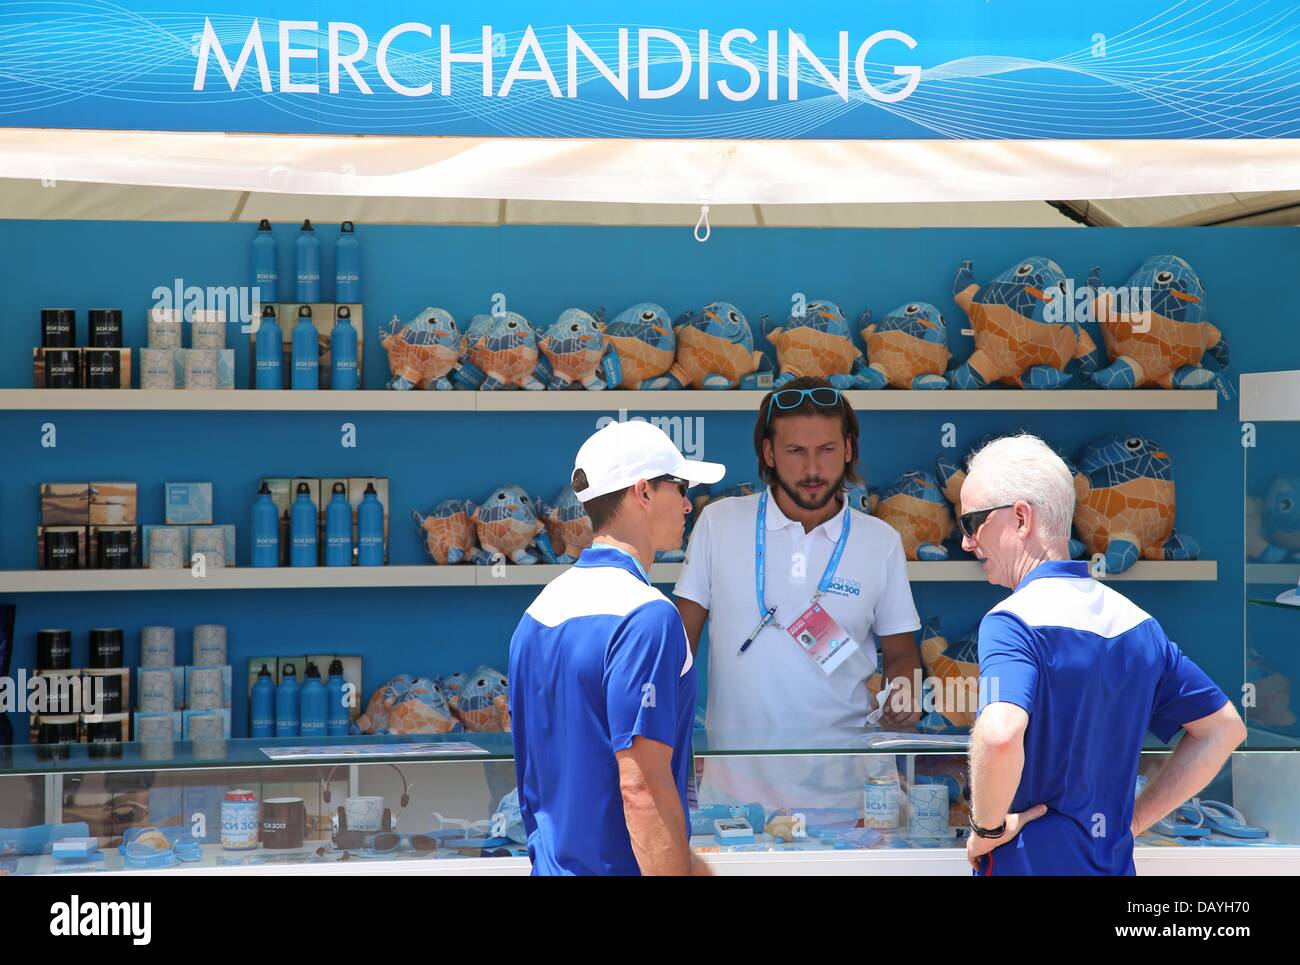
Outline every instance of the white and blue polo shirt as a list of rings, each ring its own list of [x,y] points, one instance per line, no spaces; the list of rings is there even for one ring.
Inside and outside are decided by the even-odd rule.
[[[1131,827],[1140,750],[1148,730],[1167,743],[1185,723],[1216,713],[1229,699],[1166,635],[1155,619],[1117,592],[1090,577],[1087,562],[1051,561],[1039,565],[1020,582],[1011,596],[985,616],[979,628],[980,709],[993,702],[1010,702],[1030,715],[1024,739],[1025,765],[1010,811],[1018,813],[1040,803],[1049,806],[1046,815],[1028,823],[1016,838],[980,859],[980,875],[1134,875]]]
[[[637,560],[617,548],[596,544],[583,552],[576,563],[541,592],[520,621],[510,645],[509,694],[520,808],[534,874],[640,874],[625,822],[616,753],[630,747],[637,735],[673,747],[672,768],[689,834],[686,799],[697,680],[683,625],[675,606],[651,584]]]

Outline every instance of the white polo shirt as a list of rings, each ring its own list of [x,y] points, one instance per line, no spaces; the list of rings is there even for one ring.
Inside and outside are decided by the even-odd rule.
[[[841,533],[846,512],[853,512],[849,538],[829,591],[819,602],[856,641],[860,649],[828,676],[783,629],[767,626],[743,655],[737,650],[759,621],[755,566],[755,527],[760,494],[722,499],[707,506],[695,525],[675,593],[710,610],[709,629],[707,724],[713,743],[751,742],[795,736],[806,741],[824,732],[828,736],[864,726],[871,707],[866,682],[876,668],[876,637],[919,630],[920,623],[911,593],[901,539],[889,524],[844,506],[838,514],[805,534],[802,524],[786,517],[771,494],[766,502],[766,605],[777,607],[776,622],[786,627],[808,608]],[[761,803],[777,806],[862,806],[860,774],[866,760],[838,755],[839,761],[824,757],[709,759],[698,796],[701,802]]]

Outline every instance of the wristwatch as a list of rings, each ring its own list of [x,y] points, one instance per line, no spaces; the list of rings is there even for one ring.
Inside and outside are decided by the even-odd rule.
[[[967,821],[973,833],[978,837],[986,839],[996,839],[1000,838],[1005,834],[1006,828],[1006,822],[1005,818],[999,826],[991,829],[986,829],[979,826],[975,823],[973,812],[972,811]]]

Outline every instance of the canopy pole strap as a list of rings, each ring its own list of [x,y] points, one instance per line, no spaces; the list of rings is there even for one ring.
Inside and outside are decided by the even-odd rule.
[[[709,205],[704,203],[701,207],[701,213],[694,230],[694,236],[696,241],[702,243],[706,242],[709,238],[711,234],[711,227],[708,219]],[[701,228],[703,228],[703,232],[701,235]]]

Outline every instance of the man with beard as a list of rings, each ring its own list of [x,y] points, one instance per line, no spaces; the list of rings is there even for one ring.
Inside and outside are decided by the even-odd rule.
[[[769,393],[760,405],[754,435],[759,474],[766,488],[757,494],[714,501],[704,509],[693,531],[675,595],[693,649],[709,623],[707,723],[711,746],[730,749],[816,749],[858,739],[874,708],[866,683],[877,668],[875,638],[880,640],[884,677],[897,688],[878,724],[889,731],[911,727],[920,718],[912,693],[913,674],[921,669],[914,634],[920,624],[910,590],[901,538],[888,524],[849,507],[844,497],[846,483],[858,484],[859,425],[848,401],[824,379],[805,377]],[[708,760],[698,795],[700,803],[761,803],[769,807],[848,807],[861,811],[865,761],[855,754],[776,758],[749,757]]]

